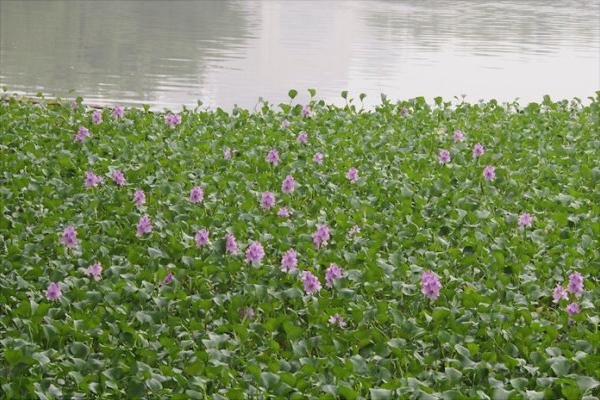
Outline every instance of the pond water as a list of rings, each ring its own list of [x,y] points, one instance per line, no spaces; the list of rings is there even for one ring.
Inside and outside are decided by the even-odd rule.
[[[181,104],[196,105],[198,99],[211,107],[231,108],[235,104],[253,109],[261,96],[274,103],[286,101],[288,88],[300,91],[299,101],[306,101],[308,88],[316,88],[319,97],[339,103],[341,90],[348,90],[353,98],[362,92],[367,93],[366,104],[377,104],[382,92],[392,99],[405,99],[417,96],[450,98],[464,94],[469,101],[484,99],[539,101],[546,93],[554,99],[591,96],[600,86],[600,2],[536,0],[490,1],[471,0],[349,1],[269,1],[80,1],[76,0],[24,1],[0,0],[0,83],[13,92],[69,97],[80,95],[94,104],[149,104],[154,108],[178,108]]]

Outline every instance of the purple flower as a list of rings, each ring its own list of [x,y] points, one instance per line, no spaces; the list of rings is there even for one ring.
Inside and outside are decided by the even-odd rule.
[[[302,116],[307,117],[311,116],[312,114],[312,112],[309,105],[305,105],[302,110]]]
[[[172,271],[168,271],[168,272],[163,281],[161,285],[166,285],[171,284],[174,280],[174,275]]]
[[[297,267],[297,254],[295,250],[291,249],[284,253],[282,257],[281,262],[281,271],[286,272],[291,272],[296,271]]]
[[[261,261],[265,254],[262,245],[257,241],[253,241],[247,249],[245,254],[246,256],[246,261],[249,263],[260,264]]]
[[[353,167],[352,167],[347,171],[346,176],[346,177],[350,182],[355,183],[359,178],[357,169]]]
[[[172,128],[174,128],[181,123],[181,116],[176,114],[169,114],[165,116],[164,115],[164,120],[167,125]]]
[[[283,180],[282,185],[282,192],[286,194],[292,193],[294,191],[295,187],[295,181],[292,175],[287,175],[285,179]]]
[[[477,158],[482,156],[484,153],[485,152],[484,147],[482,144],[478,143],[474,145],[473,150],[473,158]]]
[[[342,269],[334,263],[332,263],[328,269],[326,271],[326,285],[328,288],[332,288],[333,286],[334,281],[341,278],[342,276]]]
[[[266,159],[270,164],[277,165],[280,161],[279,154],[277,150],[276,149],[273,149],[267,154]]]
[[[566,309],[567,313],[572,316],[580,313],[581,312],[579,304],[575,303],[572,303],[568,305],[567,304]]]
[[[579,272],[574,272],[569,275],[569,282],[567,286],[567,290],[574,295],[578,297],[582,294],[584,289],[583,284],[583,278]]]
[[[238,253],[238,248],[235,236],[233,234],[229,233],[225,236],[225,246],[226,252],[230,254],[235,255]]]
[[[195,240],[197,247],[199,247],[206,246],[210,244],[209,239],[209,231],[206,229],[202,229],[197,232],[195,236]]]
[[[103,179],[92,172],[88,171],[87,173],[86,171],[85,183],[85,187],[88,188],[96,187],[100,184],[102,183]]]
[[[92,276],[95,281],[99,281],[101,278],[101,274],[103,270],[103,269],[100,263],[96,263],[91,265],[83,272],[87,276]]]
[[[460,130],[456,130],[453,135],[453,138],[455,142],[462,142],[464,138],[464,135],[462,131]]]
[[[424,295],[433,301],[439,297],[439,293],[442,286],[439,279],[436,274],[430,271],[427,271],[422,274],[421,281],[421,290]]]
[[[302,131],[297,135],[296,140],[297,142],[302,144],[306,144],[308,139],[308,134],[304,131]]]
[[[149,216],[145,215],[140,218],[140,219],[137,225],[137,231],[136,235],[137,237],[141,237],[143,235],[151,232],[153,228],[150,220]]]
[[[306,293],[311,295],[321,290],[321,285],[319,279],[309,271],[304,271],[303,278],[304,289]]]
[[[61,289],[59,283],[53,282],[51,282],[48,286],[46,292],[46,296],[47,300],[51,301],[58,300],[62,295]]]
[[[405,107],[403,107],[400,114],[401,114],[402,117],[407,117],[409,114],[408,109]]]
[[[112,174],[112,178],[115,184],[119,186],[124,186],[126,183],[126,181],[122,172],[123,171],[118,170],[114,170]]]
[[[553,303],[557,303],[562,299],[568,300],[568,296],[567,291],[563,288],[561,284],[557,284],[553,292]]]
[[[277,213],[277,216],[282,217],[289,217],[290,215],[289,210],[287,208],[283,207],[279,209]]]
[[[255,313],[252,307],[243,307],[238,309],[240,316],[241,321],[245,320],[253,320],[255,316]]]
[[[263,192],[261,196],[261,207],[264,209],[269,209],[274,207],[275,203],[275,197],[273,193],[271,192]]]
[[[532,226],[533,218],[529,213],[523,213],[519,216],[518,223],[519,227],[522,229],[525,227],[530,227]]]
[[[77,233],[73,225],[68,225],[64,230],[62,236],[61,241],[64,246],[68,248],[74,248],[78,245]]]
[[[329,231],[329,227],[326,225],[318,225],[316,230],[312,235],[312,237],[314,245],[317,249],[321,247],[322,245],[326,245],[330,237]]]
[[[122,118],[124,115],[124,110],[121,106],[117,105],[113,110],[112,115],[115,118]]]
[[[494,180],[496,177],[495,169],[497,169],[493,166],[486,166],[484,169],[483,174],[486,180]]]
[[[329,324],[333,326],[337,325],[341,328],[344,328],[346,325],[346,323],[342,317],[337,313],[335,314],[330,316],[330,317],[328,320]]]
[[[204,195],[202,188],[197,186],[197,187],[192,188],[189,199],[191,203],[199,203],[203,201]]]
[[[228,147],[226,147],[223,152],[225,161],[226,160],[231,160],[232,156],[232,150]]]
[[[290,124],[290,122],[286,119],[284,119],[281,123],[281,127],[283,128],[289,126]]]
[[[360,227],[357,225],[353,225],[348,232],[348,235],[351,236],[355,235],[356,234],[360,233]]]
[[[92,113],[92,120],[93,124],[98,124],[102,123],[102,112],[99,110],[97,110]]]
[[[76,135],[75,136],[75,140],[81,143],[82,142],[90,136],[90,133],[88,129],[82,126],[80,126]]]
[[[451,159],[449,150],[443,149],[439,151],[438,158],[440,164],[445,164],[449,163]]]
[[[135,194],[134,195],[134,202],[137,207],[141,207],[145,202],[146,201],[145,194],[143,190],[136,190]]]
[[[318,152],[314,155],[313,160],[316,164],[321,165],[323,164],[324,156],[322,153]]]

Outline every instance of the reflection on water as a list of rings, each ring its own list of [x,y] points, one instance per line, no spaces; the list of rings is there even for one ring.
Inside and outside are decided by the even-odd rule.
[[[93,103],[151,104],[155,107],[176,107],[182,104],[195,105],[198,99],[209,105],[229,108],[234,104],[252,108],[260,95],[274,102],[285,100],[288,88],[316,88],[321,97],[334,101],[346,89],[355,94],[365,91],[371,104],[377,103],[382,92],[393,98],[456,96],[463,94],[473,101],[483,98],[538,100],[546,93],[556,98],[587,97],[600,88],[600,5],[594,1],[556,1],[535,0],[491,1],[478,0],[372,1],[150,1],[84,1],[73,0],[27,1],[0,0],[0,83],[13,91],[68,96],[69,88]]]

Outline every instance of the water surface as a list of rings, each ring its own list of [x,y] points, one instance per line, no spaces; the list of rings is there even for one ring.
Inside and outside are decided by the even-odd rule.
[[[286,100],[288,88],[298,88],[305,102],[307,88],[317,88],[319,97],[338,102],[340,91],[347,90],[356,97],[361,92],[367,93],[367,104],[379,103],[381,92],[393,99],[405,99],[417,96],[450,98],[464,94],[468,100],[488,99],[538,101],[547,93],[553,98],[587,97],[600,88],[600,1],[549,1],[541,0],[485,1],[481,0],[369,1],[190,1],[103,1],[72,0],[30,1],[0,0],[0,83],[13,91],[34,94],[39,91],[55,96],[72,97],[79,94],[92,104],[149,104],[156,108],[195,105],[198,99],[212,107],[230,108],[235,104],[252,108],[261,96],[275,103]]]

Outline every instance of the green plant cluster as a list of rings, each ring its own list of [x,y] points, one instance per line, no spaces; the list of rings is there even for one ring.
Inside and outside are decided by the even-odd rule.
[[[310,115],[304,115],[301,104],[261,105],[255,110],[183,109],[180,126],[167,127],[163,114],[135,107],[117,119],[105,108],[102,123],[92,124],[91,111],[82,104],[34,104],[6,96],[0,103],[0,390],[1,398],[78,399],[168,398],[173,399],[600,399],[599,273],[600,269],[600,94],[588,100],[544,101],[523,106],[515,102],[427,102],[422,98],[393,103],[386,99],[371,111],[347,97],[344,107],[318,101],[311,91]],[[554,303],[552,291],[575,271],[584,276],[584,294]],[[434,302],[421,293],[421,274],[429,270],[438,275],[443,288]],[[247,263],[243,253],[252,241],[260,241],[266,254],[259,266]],[[298,252],[298,274],[280,271],[281,255],[291,247]],[[300,271],[312,271],[324,287],[312,296],[304,292]],[[332,234],[327,244],[315,249],[311,236],[319,224],[328,224]],[[61,244],[62,231],[71,224],[77,229],[78,246],[71,250]],[[325,286],[325,269],[335,262],[344,272],[331,289]],[[143,214],[152,218],[153,232],[136,237],[136,225]],[[237,255],[225,253],[224,236],[234,234],[241,252]],[[264,210],[260,205],[261,192],[274,192],[277,208]],[[210,246],[197,247],[193,235],[203,227],[210,232]],[[53,302],[45,297],[49,282],[59,282],[63,295]],[[95,189],[83,186],[87,170],[105,178]],[[285,176],[293,175],[298,187],[290,195],[280,192]],[[188,200],[191,188],[202,186],[205,200],[197,205]],[[83,272],[96,261],[104,267],[100,281]],[[90,129],[90,137],[81,144],[73,139],[80,125]],[[122,188],[111,182],[112,171],[122,170],[127,182]],[[533,216],[533,226],[519,229],[518,217],[526,212]],[[132,197],[137,189],[145,190],[146,204],[137,208]],[[271,166],[264,157],[277,148],[282,162]],[[452,160],[445,165],[437,161],[440,149],[448,149]],[[496,167],[496,179],[487,181],[482,172],[487,165]],[[359,180],[352,184],[345,175],[352,166],[358,170]],[[477,142],[486,147],[483,156],[474,159],[472,149]],[[570,316],[565,307],[575,300],[582,312]],[[331,325],[329,318],[338,312],[347,326]],[[290,218],[276,216],[278,207],[288,207]],[[295,139],[302,130],[309,135],[305,145]],[[318,151],[325,155],[322,166],[312,160]],[[461,142],[452,139],[456,129],[465,133]],[[239,314],[250,307],[255,311],[252,318]],[[234,151],[231,160],[224,159],[224,148]],[[170,270],[174,275],[173,283],[163,283]]]

